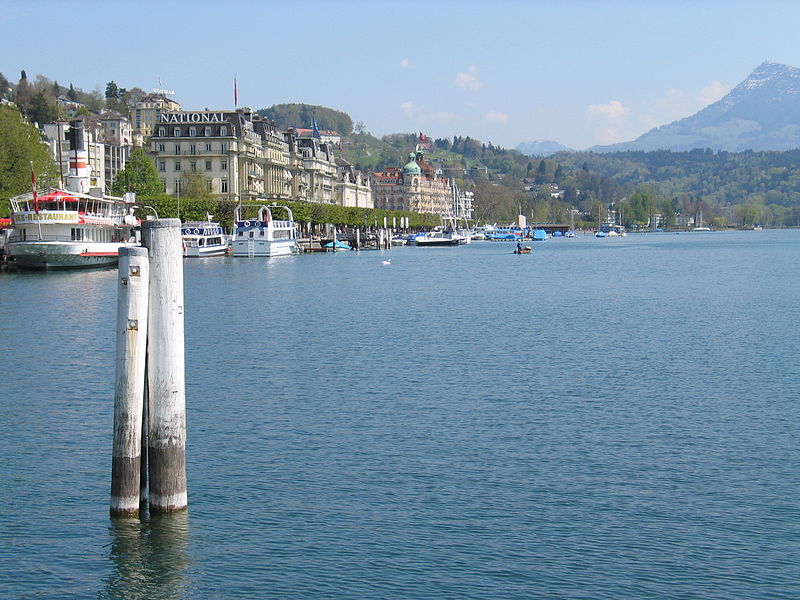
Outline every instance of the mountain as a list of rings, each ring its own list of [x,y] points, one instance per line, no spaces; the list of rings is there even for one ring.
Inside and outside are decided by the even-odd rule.
[[[758,67],[742,82],[721,99],[691,116],[648,131],[634,141],[590,148],[593,152],[609,152],[635,150],[665,150],[682,151],[697,148],[737,152],[747,150],[785,150],[800,148],[800,69],[781,64],[765,62]]]
[[[515,149],[528,156],[549,156],[560,151],[565,151],[572,152],[573,150],[555,141],[549,140],[538,140],[530,142],[523,142],[517,145]]]

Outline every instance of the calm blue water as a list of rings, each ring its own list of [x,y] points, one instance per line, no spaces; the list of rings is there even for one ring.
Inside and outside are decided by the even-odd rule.
[[[185,262],[189,513],[149,520],[113,522],[108,517],[114,367],[115,271],[2,274],[0,289],[0,598],[550,599],[771,599],[800,597],[800,493],[797,427],[800,386],[798,326],[800,231],[637,235],[623,239],[582,237],[537,243],[531,256],[514,256],[511,245],[485,242],[457,248],[400,248],[389,251],[298,256],[267,260],[210,259]]]

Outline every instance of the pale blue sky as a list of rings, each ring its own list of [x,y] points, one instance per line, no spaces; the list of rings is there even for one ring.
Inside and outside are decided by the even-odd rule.
[[[32,80],[37,74],[90,91],[114,80],[120,87],[151,89],[161,82],[187,110],[233,108],[233,75],[238,79],[239,103],[257,109],[284,102],[304,102],[344,110],[374,134],[422,131],[432,137],[468,136],[506,147],[537,139],[553,139],[576,149],[632,139],[652,127],[685,117],[722,96],[765,60],[800,67],[800,3],[787,1],[677,0],[658,2],[568,0],[536,1],[303,1],[197,1],[81,2],[0,0],[0,72],[15,83],[22,68]]]

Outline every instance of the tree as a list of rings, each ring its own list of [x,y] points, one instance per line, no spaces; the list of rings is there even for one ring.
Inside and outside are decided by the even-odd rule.
[[[654,202],[653,197],[646,191],[639,189],[631,197],[625,215],[626,222],[640,226],[645,226],[649,224]]]
[[[16,91],[14,95],[14,100],[22,112],[27,115],[30,108],[32,93],[31,87],[27,79],[26,73],[22,69],[20,79],[18,83]]]
[[[0,106],[0,199],[5,199],[31,190],[31,161],[37,178],[37,185],[42,188],[52,184],[57,180],[57,168],[54,161],[36,128],[25,120],[19,112],[11,107]],[[3,212],[7,212],[7,206],[3,206]]]
[[[69,89],[67,93],[67,95],[68,99],[74,102],[77,101],[77,93],[72,83],[70,83]]]
[[[546,179],[547,166],[544,159],[541,159],[538,166],[536,174],[535,183],[540,184],[544,183]]]
[[[31,122],[39,124],[40,126],[55,121],[57,117],[57,112],[56,103],[51,99],[47,95],[42,89],[32,96],[30,106],[28,112],[28,117]]]
[[[663,199],[660,205],[660,211],[663,219],[663,223],[664,227],[669,229],[674,227],[676,223],[676,215],[672,203],[669,199]]]
[[[0,99],[5,99],[10,91],[10,83],[2,73],[0,73]]]
[[[107,100],[110,99],[117,100],[120,96],[120,92],[118,87],[116,83],[112,80],[106,84],[105,97]]]
[[[135,192],[139,198],[148,199],[163,196],[163,186],[154,163],[141,148],[137,148],[131,154],[125,168],[118,173],[112,188],[112,194],[121,195],[126,192]]]

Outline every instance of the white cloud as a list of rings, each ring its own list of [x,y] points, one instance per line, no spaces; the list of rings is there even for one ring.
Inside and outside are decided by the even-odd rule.
[[[698,90],[696,96],[700,104],[704,107],[719,100],[731,90],[730,86],[721,82],[712,82],[711,84]]]
[[[479,90],[483,84],[477,79],[477,70],[475,66],[471,65],[468,73],[461,72],[457,73],[455,80],[456,85],[460,87],[475,91]]]
[[[612,100],[605,104],[595,105],[589,105],[587,108],[587,113],[590,117],[603,119],[613,121],[619,121],[623,119],[630,113],[630,109],[621,102],[617,100]]]
[[[447,111],[434,112],[430,112],[424,107],[418,106],[410,100],[401,104],[400,107],[408,119],[417,123],[422,123],[443,122],[451,120],[456,117],[455,113]]]
[[[412,67],[408,58],[405,58],[401,60],[399,64],[400,68],[404,69],[408,69]]]
[[[587,106],[586,113],[592,125],[596,127],[596,135],[599,139],[601,144],[610,144],[629,139],[627,131],[627,117],[632,111],[618,100],[613,100],[604,104],[592,105]]]
[[[418,114],[419,110],[414,104],[413,102],[409,100],[401,104],[400,106],[403,111],[409,119],[414,119],[417,114]]]
[[[451,120],[456,117],[455,113],[447,111],[440,111],[440,112],[428,114],[425,120],[435,122],[442,122]]]
[[[495,110],[491,110],[486,113],[483,119],[483,123],[490,125],[503,125],[508,121],[509,117],[505,113]]]

